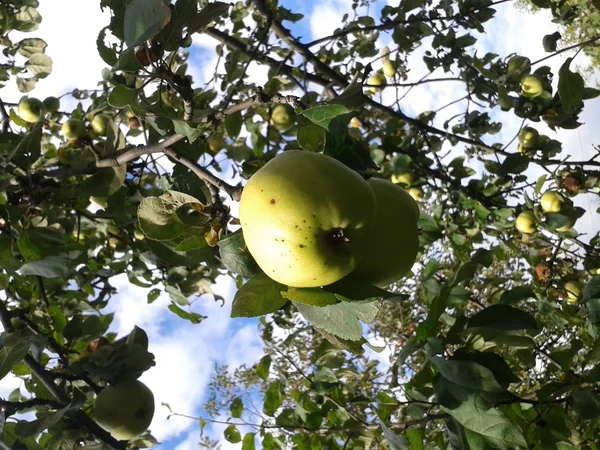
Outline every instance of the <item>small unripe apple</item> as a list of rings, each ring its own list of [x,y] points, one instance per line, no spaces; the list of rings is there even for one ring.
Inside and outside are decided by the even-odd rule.
[[[383,70],[384,75],[391,78],[395,76],[396,73],[396,69],[393,62],[389,60],[388,60],[383,63],[382,71]]]
[[[518,139],[520,143],[523,147],[527,149],[534,148],[538,144],[539,132],[535,128],[529,127],[525,127],[520,130],[518,135]]]
[[[350,121],[350,125],[354,128],[360,128],[361,124],[359,120],[355,117],[353,117]]]
[[[386,80],[385,75],[381,72],[377,72],[376,74],[368,78],[367,83],[369,86],[367,89],[372,92],[375,93],[380,91],[382,87],[386,86]]]
[[[392,175],[391,180],[393,183],[397,184],[401,184],[408,185],[412,184],[415,178],[415,177],[414,173],[410,171],[407,171],[397,175]]]
[[[512,81],[516,81],[520,80],[523,76],[529,74],[531,70],[530,66],[531,62],[529,58],[522,56],[517,55],[511,58],[508,63],[507,68],[507,78]]]
[[[220,133],[215,133],[210,136],[207,140],[208,147],[211,153],[215,154],[216,153],[223,149],[225,145],[225,141],[223,135]]]
[[[295,112],[294,108],[290,105],[286,104],[276,104],[271,113],[271,117],[270,122],[277,130],[284,132],[288,130],[293,126],[295,119]]]
[[[408,190],[409,195],[416,201],[420,201],[423,197],[424,192],[423,191],[420,187],[413,187]]]
[[[544,92],[543,81],[538,75],[532,74],[524,77],[521,81],[521,87],[523,95],[528,98],[534,98],[540,95]]]
[[[563,286],[567,294],[567,302],[572,303],[576,303],[581,297],[583,289],[583,283],[579,281],[569,281]]]
[[[60,108],[60,100],[55,97],[51,96],[44,99],[43,103],[46,109],[46,111],[51,112],[57,112]]]
[[[39,99],[31,97],[26,97],[21,99],[18,105],[18,116],[26,122],[31,123],[36,123],[40,121],[43,117],[45,113],[45,107],[43,103]]]
[[[140,126],[141,125],[139,119],[136,117],[129,117],[128,120],[128,126],[132,129],[138,129]]]
[[[536,219],[533,212],[529,210],[527,210],[520,213],[517,218],[515,223],[515,227],[522,233],[526,233],[527,234],[535,232],[536,228]]]
[[[95,133],[100,136],[105,136],[107,132],[107,127],[112,118],[106,114],[96,114],[92,120],[91,125],[92,128]]]
[[[546,191],[542,196],[540,201],[543,211],[547,212],[556,213],[560,212],[565,199],[561,194],[555,191]]]
[[[75,140],[80,138],[85,135],[86,131],[86,127],[82,120],[78,119],[71,118],[64,123],[62,127],[62,132],[65,137],[70,140]]]

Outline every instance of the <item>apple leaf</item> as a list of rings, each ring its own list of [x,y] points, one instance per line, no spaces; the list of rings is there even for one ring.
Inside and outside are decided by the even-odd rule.
[[[326,130],[318,124],[300,117],[299,118],[299,125],[297,135],[298,144],[306,151],[320,152],[324,150],[326,139]]]
[[[38,78],[44,78],[48,76],[52,71],[53,66],[52,63],[52,59],[48,56],[42,53],[34,53],[25,64],[25,67],[34,75]]]
[[[108,103],[112,106],[116,108],[120,108],[128,106],[133,107],[139,109],[137,102],[137,98],[140,90],[129,88],[123,85],[117,85],[111,92],[108,97]]]
[[[501,304],[508,305],[515,304],[523,300],[531,298],[536,298],[535,294],[531,288],[527,286],[518,286],[504,292],[500,298],[499,303]]]
[[[412,448],[409,441],[406,437],[395,434],[391,429],[387,427],[381,419],[379,419],[379,423],[382,429],[383,435],[389,446],[390,450],[409,450]]]
[[[22,275],[31,275],[40,276],[46,278],[62,278],[67,276],[70,272],[70,262],[65,256],[51,256],[41,260],[29,262],[21,266],[20,271]]]
[[[41,53],[42,54],[44,53],[47,46],[47,44],[44,40],[37,38],[28,38],[20,41],[9,48],[9,53],[13,55],[15,54],[15,51],[24,57],[29,58],[35,54]]]
[[[41,151],[42,124],[37,123],[32,129],[14,148],[14,150],[6,157],[6,164],[16,155],[17,164],[22,167],[26,167],[27,165],[32,163],[39,158]]]
[[[171,10],[164,0],[132,0],[127,6],[124,17],[124,35],[125,41],[128,47],[134,47],[142,44],[146,41],[157,35],[167,24],[170,20],[171,16]]]
[[[573,407],[576,413],[582,418],[586,420],[592,420],[600,417],[600,397],[598,394],[585,390],[579,390],[573,393]]]
[[[216,1],[218,2],[212,2],[206,5],[188,24],[188,34],[192,34],[201,31],[217,19],[223,15],[226,14],[231,4]]]
[[[477,437],[480,442],[494,448],[510,449],[519,448],[528,448],[527,444],[521,430],[517,424],[513,423],[499,410],[495,408],[485,409],[479,408],[471,401],[462,404],[459,408],[453,409],[444,409],[448,413],[469,432],[473,434],[469,440],[470,444],[473,438]]]
[[[125,165],[118,166],[102,168],[98,169],[95,173],[83,181],[80,186],[78,194],[96,197],[106,197],[112,195],[122,187],[124,183],[127,171]]]
[[[296,302],[312,306],[319,307],[336,304],[338,300],[334,294],[326,292],[319,288],[300,288],[288,287],[288,291],[282,291],[281,293],[283,297]]]
[[[118,59],[116,53],[114,49],[107,46],[104,41],[105,41],[106,33],[109,28],[108,26],[102,29],[98,35],[96,42],[98,52],[103,61],[110,66],[112,66],[116,63]]]
[[[186,311],[182,309],[178,306],[173,303],[168,306],[168,309],[174,313],[179,317],[185,320],[187,320],[194,324],[198,324],[203,320],[207,318],[207,317],[197,313]]]
[[[237,138],[242,129],[243,121],[242,115],[240,111],[227,115],[225,119],[225,128],[228,136],[233,139]]]
[[[113,68],[114,71],[132,72],[136,72],[142,69],[143,67],[141,63],[136,56],[136,48],[129,48],[121,52],[117,61]]]
[[[253,317],[260,316],[271,313],[279,309],[286,304],[288,300],[282,297],[281,292],[285,290],[285,286],[273,280],[266,275],[262,273],[247,281],[237,292],[234,297],[232,307],[231,317]]]
[[[379,309],[379,302],[367,300],[365,301],[343,302],[322,307],[316,307],[300,303],[294,302],[297,309],[304,317],[308,321],[314,326],[337,337],[353,341],[361,340],[363,331],[360,321],[371,323],[375,318]]]
[[[561,40],[561,35],[559,32],[555,32],[551,34],[549,34],[544,36],[543,41],[543,46],[545,51],[551,53],[556,51],[557,49],[557,43],[560,38]]]
[[[534,330],[539,328],[535,318],[528,313],[505,304],[496,304],[490,306],[479,312],[469,319],[467,326],[469,328],[486,328],[494,330]]]
[[[570,71],[570,64],[574,58],[568,58],[561,67],[559,71],[558,91],[561,103],[565,111],[569,113],[573,112],[582,106],[585,85],[583,77],[579,73]]]
[[[235,426],[236,425],[229,425],[224,431],[224,439],[231,443],[237,443],[241,441],[242,440],[240,432],[239,432]]]
[[[186,227],[177,216],[177,209],[186,204],[201,204],[198,200],[190,195],[175,191],[168,191],[159,197],[147,197],[143,199],[138,208],[138,217],[140,228],[147,237],[153,240],[164,241],[172,240],[180,236],[183,231]]]
[[[227,269],[234,273],[239,274],[247,278],[251,278],[262,272],[247,248],[241,231],[240,229],[226,238],[221,240],[217,244],[222,262]]]
[[[0,350],[0,380],[2,380],[10,371],[13,367],[23,359],[28,352],[30,347],[30,341],[27,337],[17,333],[10,333],[5,335]]]

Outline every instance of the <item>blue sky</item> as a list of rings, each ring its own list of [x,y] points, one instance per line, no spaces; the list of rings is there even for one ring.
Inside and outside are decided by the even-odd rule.
[[[170,301],[165,294],[149,306],[146,302],[147,290],[129,284],[124,275],[115,281],[120,290],[110,307],[117,315],[112,329],[122,335],[128,333],[135,324],[144,328],[150,336],[150,351],[155,353],[157,365],[143,376],[142,380],[152,388],[156,396],[157,410],[151,430],[164,443],[157,448],[168,450],[191,450],[197,448],[199,429],[196,421],[178,418],[166,419],[168,410],[160,406],[161,402],[169,403],[174,411],[194,416],[202,414],[202,405],[206,397],[206,388],[215,363],[233,366],[256,363],[263,354],[255,320],[229,319],[230,306],[235,290],[234,282],[226,276],[220,277],[212,290],[226,299],[225,308],[214,302],[211,295],[204,295],[194,305],[194,311],[207,315],[209,319],[195,326],[181,320],[165,309]],[[44,20],[39,31],[32,34],[44,38],[49,44],[47,52],[54,60],[54,70],[50,77],[40,82],[33,95],[41,98],[66,92],[74,87],[94,88],[105,65],[96,54],[95,43],[98,32],[108,22],[108,18],[99,14],[96,0],[40,0],[41,12]],[[544,15],[529,17],[515,10],[510,2],[497,7],[499,15],[485,26],[487,33],[477,45],[479,51],[492,51],[502,55],[518,51],[534,60],[545,55],[541,42],[543,35],[553,31],[548,17]],[[305,42],[330,33],[341,24],[342,14],[351,12],[351,0],[325,2],[284,0],[282,4],[296,12],[305,13],[305,19],[298,24],[284,23],[298,36],[303,36]],[[409,115],[434,109],[464,95],[460,84],[433,83],[414,89],[401,104]],[[582,119],[589,124],[574,131],[560,132],[557,137],[565,142],[566,152],[571,152],[578,159],[591,148],[590,144],[599,140],[598,131],[591,125],[600,112],[596,103],[588,107]],[[197,36],[191,50],[190,69],[197,83],[202,83],[213,74],[216,61],[214,53],[215,41],[205,36]],[[495,115],[506,124],[496,140],[508,143],[522,122],[512,114],[498,111]],[[411,61],[409,82],[417,80],[426,72],[419,50]],[[460,111],[464,105],[459,104],[444,110],[436,119],[436,125],[441,126],[445,120]],[[248,71],[251,79],[259,84],[267,81],[266,69],[255,66]],[[1,92],[4,101],[15,102],[22,96],[12,84]],[[19,386],[19,381],[6,378],[0,381],[0,396]],[[579,231],[596,229],[592,214],[586,214],[577,227]],[[576,202],[594,212],[596,197],[579,196]],[[381,97],[382,102],[390,104],[396,99],[394,89],[386,89]],[[72,16],[87,19],[70,21],[68,31],[64,26],[64,10],[71,11]],[[206,429],[219,439],[225,426],[216,426]],[[240,444],[231,444],[223,441],[223,450],[242,448]],[[559,67],[564,58],[555,58],[549,62],[555,70]],[[384,2],[371,3],[371,11],[380,10]],[[380,46],[389,45],[389,36],[383,33]],[[536,125],[540,132],[556,135],[542,125]],[[387,349],[380,357],[385,360],[391,349]],[[237,213],[237,205],[232,205],[233,215]]]

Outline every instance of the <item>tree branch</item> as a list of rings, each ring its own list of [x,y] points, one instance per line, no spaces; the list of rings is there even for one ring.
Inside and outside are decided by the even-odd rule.
[[[11,408],[17,410],[29,409],[40,406],[47,406],[55,410],[63,408],[64,406],[63,404],[57,401],[48,399],[36,398],[31,400],[23,401],[11,401],[0,399],[0,407],[7,408]]]

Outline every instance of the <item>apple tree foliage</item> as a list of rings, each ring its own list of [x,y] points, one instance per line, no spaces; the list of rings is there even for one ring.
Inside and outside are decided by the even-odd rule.
[[[0,180],[0,315],[4,330],[0,340],[0,377],[17,376],[24,383],[0,404],[0,449],[147,448],[157,443],[149,432],[129,442],[118,442],[95,423],[91,414],[94,397],[105,386],[125,377],[135,379],[155,365],[145,332],[137,327],[120,338],[107,331],[114,317],[105,310],[118,294],[113,281],[119,274],[147,293],[147,303],[168,294],[170,313],[199,326],[208,319],[195,309],[194,299],[210,292],[216,276],[227,271],[239,285],[231,309],[231,317],[260,317],[257,331],[264,342],[264,355],[254,367],[219,368],[210,385],[198,439],[206,449],[219,446],[204,430],[208,423],[227,421],[223,438],[245,449],[597,449],[600,426],[600,260],[598,235],[584,236],[564,225],[585,213],[578,207],[568,213],[544,213],[538,201],[545,190],[558,190],[568,199],[594,191],[600,184],[596,157],[583,161],[563,157],[561,141],[541,135],[534,146],[518,152],[516,144],[498,141],[503,119],[515,114],[531,127],[543,122],[554,130],[579,128],[581,112],[600,92],[586,85],[571,56],[556,73],[539,60],[508,70],[509,55],[475,52],[476,34],[484,32],[506,0],[404,1],[382,7],[356,0],[334,34],[310,42],[290,30],[304,23],[305,17],[272,0],[251,0],[229,3],[191,0],[100,0],[99,6],[111,15],[94,44],[106,65],[96,89],[58,93],[78,100],[75,109],[48,112],[39,123],[29,124],[18,118],[16,105],[1,101]],[[218,174],[227,166],[245,180],[280,151],[299,148],[331,155],[365,176],[397,177],[411,172],[411,187],[422,189],[419,262],[407,277],[384,290],[347,279],[322,288],[300,289],[280,285],[262,273],[248,252],[225,200],[238,201],[244,183],[231,184]],[[36,31],[40,19],[36,0],[0,1],[0,43],[5,59],[0,67],[2,85],[15,82],[24,95],[35,96],[35,82],[52,74],[52,61]],[[464,94],[464,113],[438,124],[435,110],[407,115],[401,94],[418,84],[446,80]],[[203,33],[218,41],[214,50],[225,67],[203,86],[189,74],[195,37]],[[392,40],[387,57],[396,71],[383,91],[398,90],[394,101],[385,101],[362,86],[381,55],[378,39],[386,34]],[[290,104],[296,110],[295,126],[282,132],[270,124],[270,112],[276,104]],[[530,71],[539,76],[545,91],[533,98],[521,94],[520,77]],[[88,134],[68,142],[60,131],[68,117],[84,120]],[[513,227],[516,216],[526,209],[534,212],[535,232],[523,235]],[[413,80],[408,59],[419,51],[432,76]],[[101,136],[89,126],[99,112],[112,117]],[[390,367],[382,373],[370,350],[390,352]],[[247,74],[256,66],[268,72],[267,84],[255,85]],[[560,4],[558,11],[566,22],[571,2],[533,2],[542,7]],[[564,287],[569,280],[581,283],[582,292],[568,294]],[[540,179],[527,179],[528,167],[546,171]],[[161,169],[159,157],[170,159],[172,170]],[[32,33],[25,39],[15,39],[13,30]],[[597,15],[598,1],[589,5]]]

